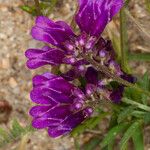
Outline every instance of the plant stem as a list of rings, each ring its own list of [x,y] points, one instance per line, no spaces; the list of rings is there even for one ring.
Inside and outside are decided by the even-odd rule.
[[[128,64],[128,57],[127,59],[128,53],[128,40],[127,27],[127,23],[125,11],[125,8],[121,8],[123,9],[120,11],[120,31],[121,47],[121,65],[124,71],[129,73],[130,71]]]
[[[38,16],[42,15],[41,9],[40,6],[39,0],[34,0],[36,9],[37,15]]]
[[[135,106],[143,110],[150,112],[150,107],[147,106],[137,102],[131,100],[127,98],[123,98],[122,101],[128,104],[134,105]]]
[[[85,54],[81,54],[83,58],[89,62],[96,70],[101,72],[103,73],[108,77],[119,83],[124,85],[128,87],[134,88],[140,92],[145,94],[150,97],[150,92],[143,89],[142,89],[135,84],[129,82],[125,80],[118,76],[117,76],[114,74],[110,72],[109,68],[103,65],[102,65],[94,60],[93,59],[91,55],[89,54],[83,55]]]

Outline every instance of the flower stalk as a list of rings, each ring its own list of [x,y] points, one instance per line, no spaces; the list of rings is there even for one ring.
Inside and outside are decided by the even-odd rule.
[[[114,74],[111,73],[107,67],[98,63],[92,58],[93,56],[89,54],[83,55],[82,53],[83,58],[85,58],[91,65],[92,63],[92,65],[96,70],[101,72],[105,74],[107,77],[111,78],[115,81],[116,81],[121,84],[125,85],[125,86],[137,89],[138,91],[143,93],[150,97],[150,92],[147,91],[142,89],[135,84],[133,84],[119,77]]]

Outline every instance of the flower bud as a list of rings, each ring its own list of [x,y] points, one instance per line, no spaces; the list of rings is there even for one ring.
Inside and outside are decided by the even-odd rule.
[[[96,88],[95,85],[91,84],[87,84],[86,87],[86,94],[87,96],[91,96],[94,92]]]
[[[87,39],[87,34],[83,32],[77,39],[76,44],[77,48],[79,45],[81,47],[85,46]]]
[[[85,96],[83,92],[79,89],[75,89],[73,92],[74,96],[78,97],[80,99],[84,100],[85,98]]]
[[[95,45],[96,39],[95,37],[90,37],[85,46],[85,47],[87,50],[91,50],[94,46]]]
[[[70,51],[73,51],[74,50],[74,46],[71,42],[67,41],[64,43],[65,48]]]
[[[84,111],[85,117],[90,117],[93,112],[93,109],[91,107],[87,107]]]
[[[105,50],[100,50],[99,55],[102,59],[103,58],[106,57],[107,53]]]
[[[67,57],[63,59],[63,62],[67,64],[74,64],[76,62],[76,58],[72,57]]]

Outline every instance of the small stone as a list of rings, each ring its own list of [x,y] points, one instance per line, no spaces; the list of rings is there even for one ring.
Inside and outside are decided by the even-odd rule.
[[[0,33],[0,39],[3,40],[7,39],[7,35],[3,33]]]
[[[3,69],[7,69],[10,68],[10,63],[8,58],[4,59],[2,59],[2,67]]]
[[[9,83],[12,88],[13,88],[17,86],[17,84],[16,80],[12,77],[9,79]]]

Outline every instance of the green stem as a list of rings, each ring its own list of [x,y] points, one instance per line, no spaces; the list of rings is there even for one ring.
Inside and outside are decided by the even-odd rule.
[[[143,110],[150,112],[150,107],[147,106],[137,102],[131,100],[127,98],[123,98],[122,101],[125,103],[133,105]]]
[[[120,31],[121,47],[121,65],[124,71],[129,73],[130,71],[128,64],[128,57],[127,59],[128,53],[128,41],[127,26],[127,21],[125,12],[125,8],[121,8],[123,9],[120,11]]]
[[[37,15],[38,16],[42,15],[41,9],[40,6],[39,0],[34,0],[36,9]]]

